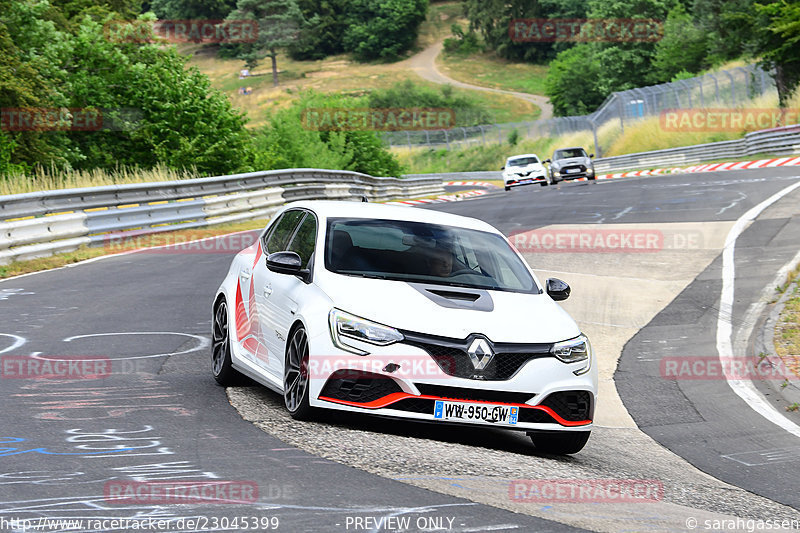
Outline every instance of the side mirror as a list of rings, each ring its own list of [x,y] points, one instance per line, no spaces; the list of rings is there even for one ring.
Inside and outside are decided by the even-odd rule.
[[[551,163],[551,159],[547,158],[549,159],[544,160],[544,163]]]
[[[546,282],[546,292],[554,301],[562,301],[567,299],[570,295],[571,289],[567,283],[557,278],[549,278]]]
[[[282,274],[297,275],[303,274],[301,268],[302,266],[300,257],[297,253],[289,251],[282,251],[278,252],[275,252],[267,256],[266,261],[266,266],[270,271]]]
[[[593,153],[589,155],[589,158],[594,158],[595,156],[595,154]]]
[[[501,167],[500,171],[501,170],[505,170],[505,166]]]

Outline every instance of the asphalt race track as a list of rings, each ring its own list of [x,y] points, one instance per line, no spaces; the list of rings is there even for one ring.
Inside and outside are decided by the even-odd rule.
[[[529,187],[426,207],[482,218],[508,235],[538,231],[635,228],[662,232],[670,242],[646,253],[587,250],[568,252],[521,250],[541,278],[557,275],[573,285],[573,295],[564,305],[591,337],[601,359],[601,404],[592,437],[583,452],[569,458],[538,455],[525,435],[497,430],[474,430],[338,415],[324,422],[298,423],[283,413],[281,398],[259,386],[218,388],[209,372],[210,303],[235,251],[232,247],[188,253],[165,249],[121,255],[0,282],[0,352],[3,358],[3,430],[0,457],[0,531],[23,531],[17,519],[83,519],[82,531],[125,531],[105,518],[165,520],[163,531],[272,529],[280,531],[643,531],[688,531],[691,519],[798,519],[800,515],[800,438],[756,413],[724,379],[665,380],[660,364],[664,357],[715,356],[719,320],[730,322],[736,347],[749,345],[753,308],[777,274],[800,250],[800,188],[765,207],[738,237],[733,265],[723,268],[722,245],[737,220],[755,206],[800,181],[798,169],[776,168],[749,171],[677,175]],[[647,503],[591,502],[574,503],[514,501],[509,488],[516,479],[573,479],[657,480],[665,491],[659,501]],[[233,489],[215,502],[128,502],[114,492],[122,485],[144,481],[185,482],[228,481]],[[97,361],[97,379],[48,379],[9,375],[5,366],[74,358]],[[735,273],[732,313],[719,313],[725,272]],[[783,413],[781,400],[772,394],[767,400]],[[798,413],[784,413],[793,424],[800,424]],[[186,519],[201,521],[187,529]]]

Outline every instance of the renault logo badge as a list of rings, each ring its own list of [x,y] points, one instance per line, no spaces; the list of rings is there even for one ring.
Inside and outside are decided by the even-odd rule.
[[[487,340],[482,338],[476,338],[471,343],[467,351],[469,357],[475,370],[484,370],[490,363],[495,355]]]

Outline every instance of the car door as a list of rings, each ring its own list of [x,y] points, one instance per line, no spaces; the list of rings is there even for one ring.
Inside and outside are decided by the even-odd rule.
[[[266,257],[272,253],[284,250],[290,241],[306,212],[298,209],[293,209],[284,212],[263,237],[260,244],[263,252],[255,262],[252,273],[253,279],[253,288],[257,319],[257,325],[254,332],[259,344],[255,359],[257,365],[273,375],[277,375],[282,363],[279,359],[282,353],[282,346],[279,342],[271,325],[273,321],[270,316],[273,311],[267,303],[275,289],[275,284],[281,275],[269,271],[266,265]]]
[[[295,320],[297,311],[304,294],[310,287],[307,282],[294,275],[271,273],[272,292],[266,297],[265,306],[265,324],[269,330],[265,334],[270,341],[277,366],[272,370],[282,378],[283,372],[284,356],[290,328]],[[303,269],[313,270],[313,260],[317,231],[317,220],[313,213],[307,211],[284,249],[296,253],[300,256]]]

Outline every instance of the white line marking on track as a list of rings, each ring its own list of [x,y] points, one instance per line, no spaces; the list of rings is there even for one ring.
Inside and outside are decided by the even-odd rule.
[[[788,194],[800,187],[800,181],[783,189],[749,210],[738,219],[728,234],[723,251],[722,282],[721,298],[717,323],[716,345],[719,357],[724,366],[724,361],[733,357],[732,326],[732,318],[735,293],[734,287],[735,279],[735,273],[734,252],[737,239],[751,221],[755,220],[764,210]],[[730,388],[755,411],[769,421],[796,436],[800,438],[800,427],[788,419],[770,404],[756,389],[752,382],[745,380],[737,380],[735,376],[731,375],[730,370],[725,368],[725,376]]]
[[[14,339],[14,343],[10,346],[0,350],[0,354],[13,350],[25,344],[28,341],[23,337],[17,335],[5,333],[0,333],[0,336],[9,337]]]

